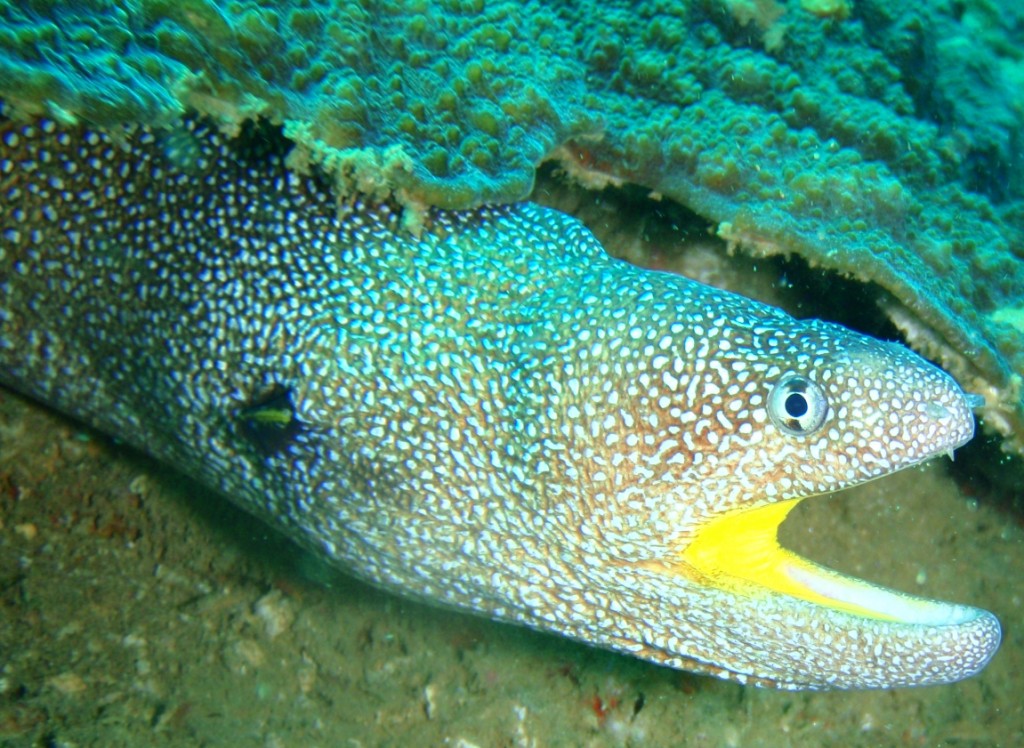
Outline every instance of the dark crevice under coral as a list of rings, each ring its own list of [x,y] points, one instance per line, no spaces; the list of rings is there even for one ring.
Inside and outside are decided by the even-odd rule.
[[[530,199],[561,209],[578,217],[600,238],[610,254],[646,267],[671,270],[781,307],[798,318],[818,318],[838,323],[876,338],[904,341],[904,336],[883,311],[880,300],[891,300],[891,295],[878,284],[854,279],[832,269],[812,266],[801,256],[794,254],[755,258],[738,251],[729,252],[727,243],[715,234],[713,225],[697,213],[669,198],[652,199],[649,190],[637,185],[608,186],[598,191],[583,189],[560,177],[557,167],[549,165],[540,169],[537,186]],[[718,259],[712,263],[709,257],[691,265],[686,258],[694,252],[715,253]]]

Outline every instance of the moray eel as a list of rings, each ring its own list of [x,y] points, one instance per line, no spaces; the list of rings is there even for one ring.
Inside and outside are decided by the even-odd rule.
[[[405,229],[397,208],[360,202],[338,204],[327,177],[288,168],[286,142],[268,126],[251,125],[232,139],[197,121],[162,131],[139,126],[109,131],[8,119],[0,124],[0,381],[130,443],[206,483],[296,540],[366,580],[399,593],[548,631],[659,663],[749,683],[795,689],[881,688],[950,682],[977,673],[997,650],[1001,629],[987,611],[903,595],[824,569],[778,546],[775,530],[798,501],[895,472],[956,448],[973,435],[972,402],[949,376],[906,349],[824,322],[795,320],[782,311],[669,274],[646,271],[612,259],[577,220],[531,203],[427,215],[418,234]]]

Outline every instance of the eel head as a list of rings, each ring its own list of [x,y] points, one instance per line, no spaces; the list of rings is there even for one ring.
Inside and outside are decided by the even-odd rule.
[[[901,345],[876,340],[830,323],[797,320],[776,309],[674,278],[648,274],[630,280],[633,293],[660,301],[646,309],[635,333],[627,317],[607,315],[607,331],[584,338],[637,340],[630,352],[615,351],[594,366],[605,376],[585,376],[572,413],[587,413],[590,427],[561,426],[568,442],[563,450],[580,470],[572,500],[584,505],[572,520],[576,562],[557,593],[565,606],[556,616],[564,633],[665,664],[755,684],[794,689],[885,688],[952,682],[977,673],[995,653],[1001,638],[998,620],[987,611],[902,594],[825,568],[779,546],[777,528],[800,501],[884,476],[954,450],[973,436],[972,402],[951,377]],[[593,361],[602,353],[589,343],[575,353],[578,360]],[[611,294],[621,306],[629,292]]]

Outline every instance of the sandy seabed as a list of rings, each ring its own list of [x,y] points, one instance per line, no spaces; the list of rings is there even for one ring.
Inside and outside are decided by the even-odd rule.
[[[1001,618],[1006,642],[983,675],[952,686],[879,692],[789,693],[753,689],[655,666],[550,636],[401,600],[346,577],[177,473],[4,390],[0,392],[0,746],[345,746],[1015,746],[1024,744],[1024,652],[1020,572],[1024,567],[1024,532],[1018,519],[973,496],[969,480],[954,481],[944,459],[827,499],[808,500],[783,527],[783,543],[824,563],[900,589],[989,608]]]

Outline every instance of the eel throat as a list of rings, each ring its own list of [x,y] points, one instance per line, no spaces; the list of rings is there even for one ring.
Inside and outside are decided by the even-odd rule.
[[[268,125],[250,123],[233,139],[190,119],[167,131],[137,126],[113,130],[0,120],[0,382],[60,409],[189,473],[315,552],[368,581],[398,593],[537,628],[670,666],[781,688],[883,688],[955,681],[979,672],[999,646],[1000,625],[987,611],[902,596],[823,569],[778,547],[774,531],[799,499],[869,481],[953,450],[974,434],[970,400],[950,377],[908,350],[670,275],[645,271],[612,259],[576,219],[529,203],[425,215],[418,236],[402,229],[402,217],[389,204],[337,203],[328,177],[287,167],[288,142]]]
[[[978,618],[977,611],[888,590],[816,564],[782,547],[777,540],[777,531],[792,509],[804,499],[798,498],[749,509],[734,510],[708,522],[681,555],[682,562],[708,583],[735,594],[756,597],[763,591],[784,595],[851,615],[893,623],[940,626],[969,623]]]

